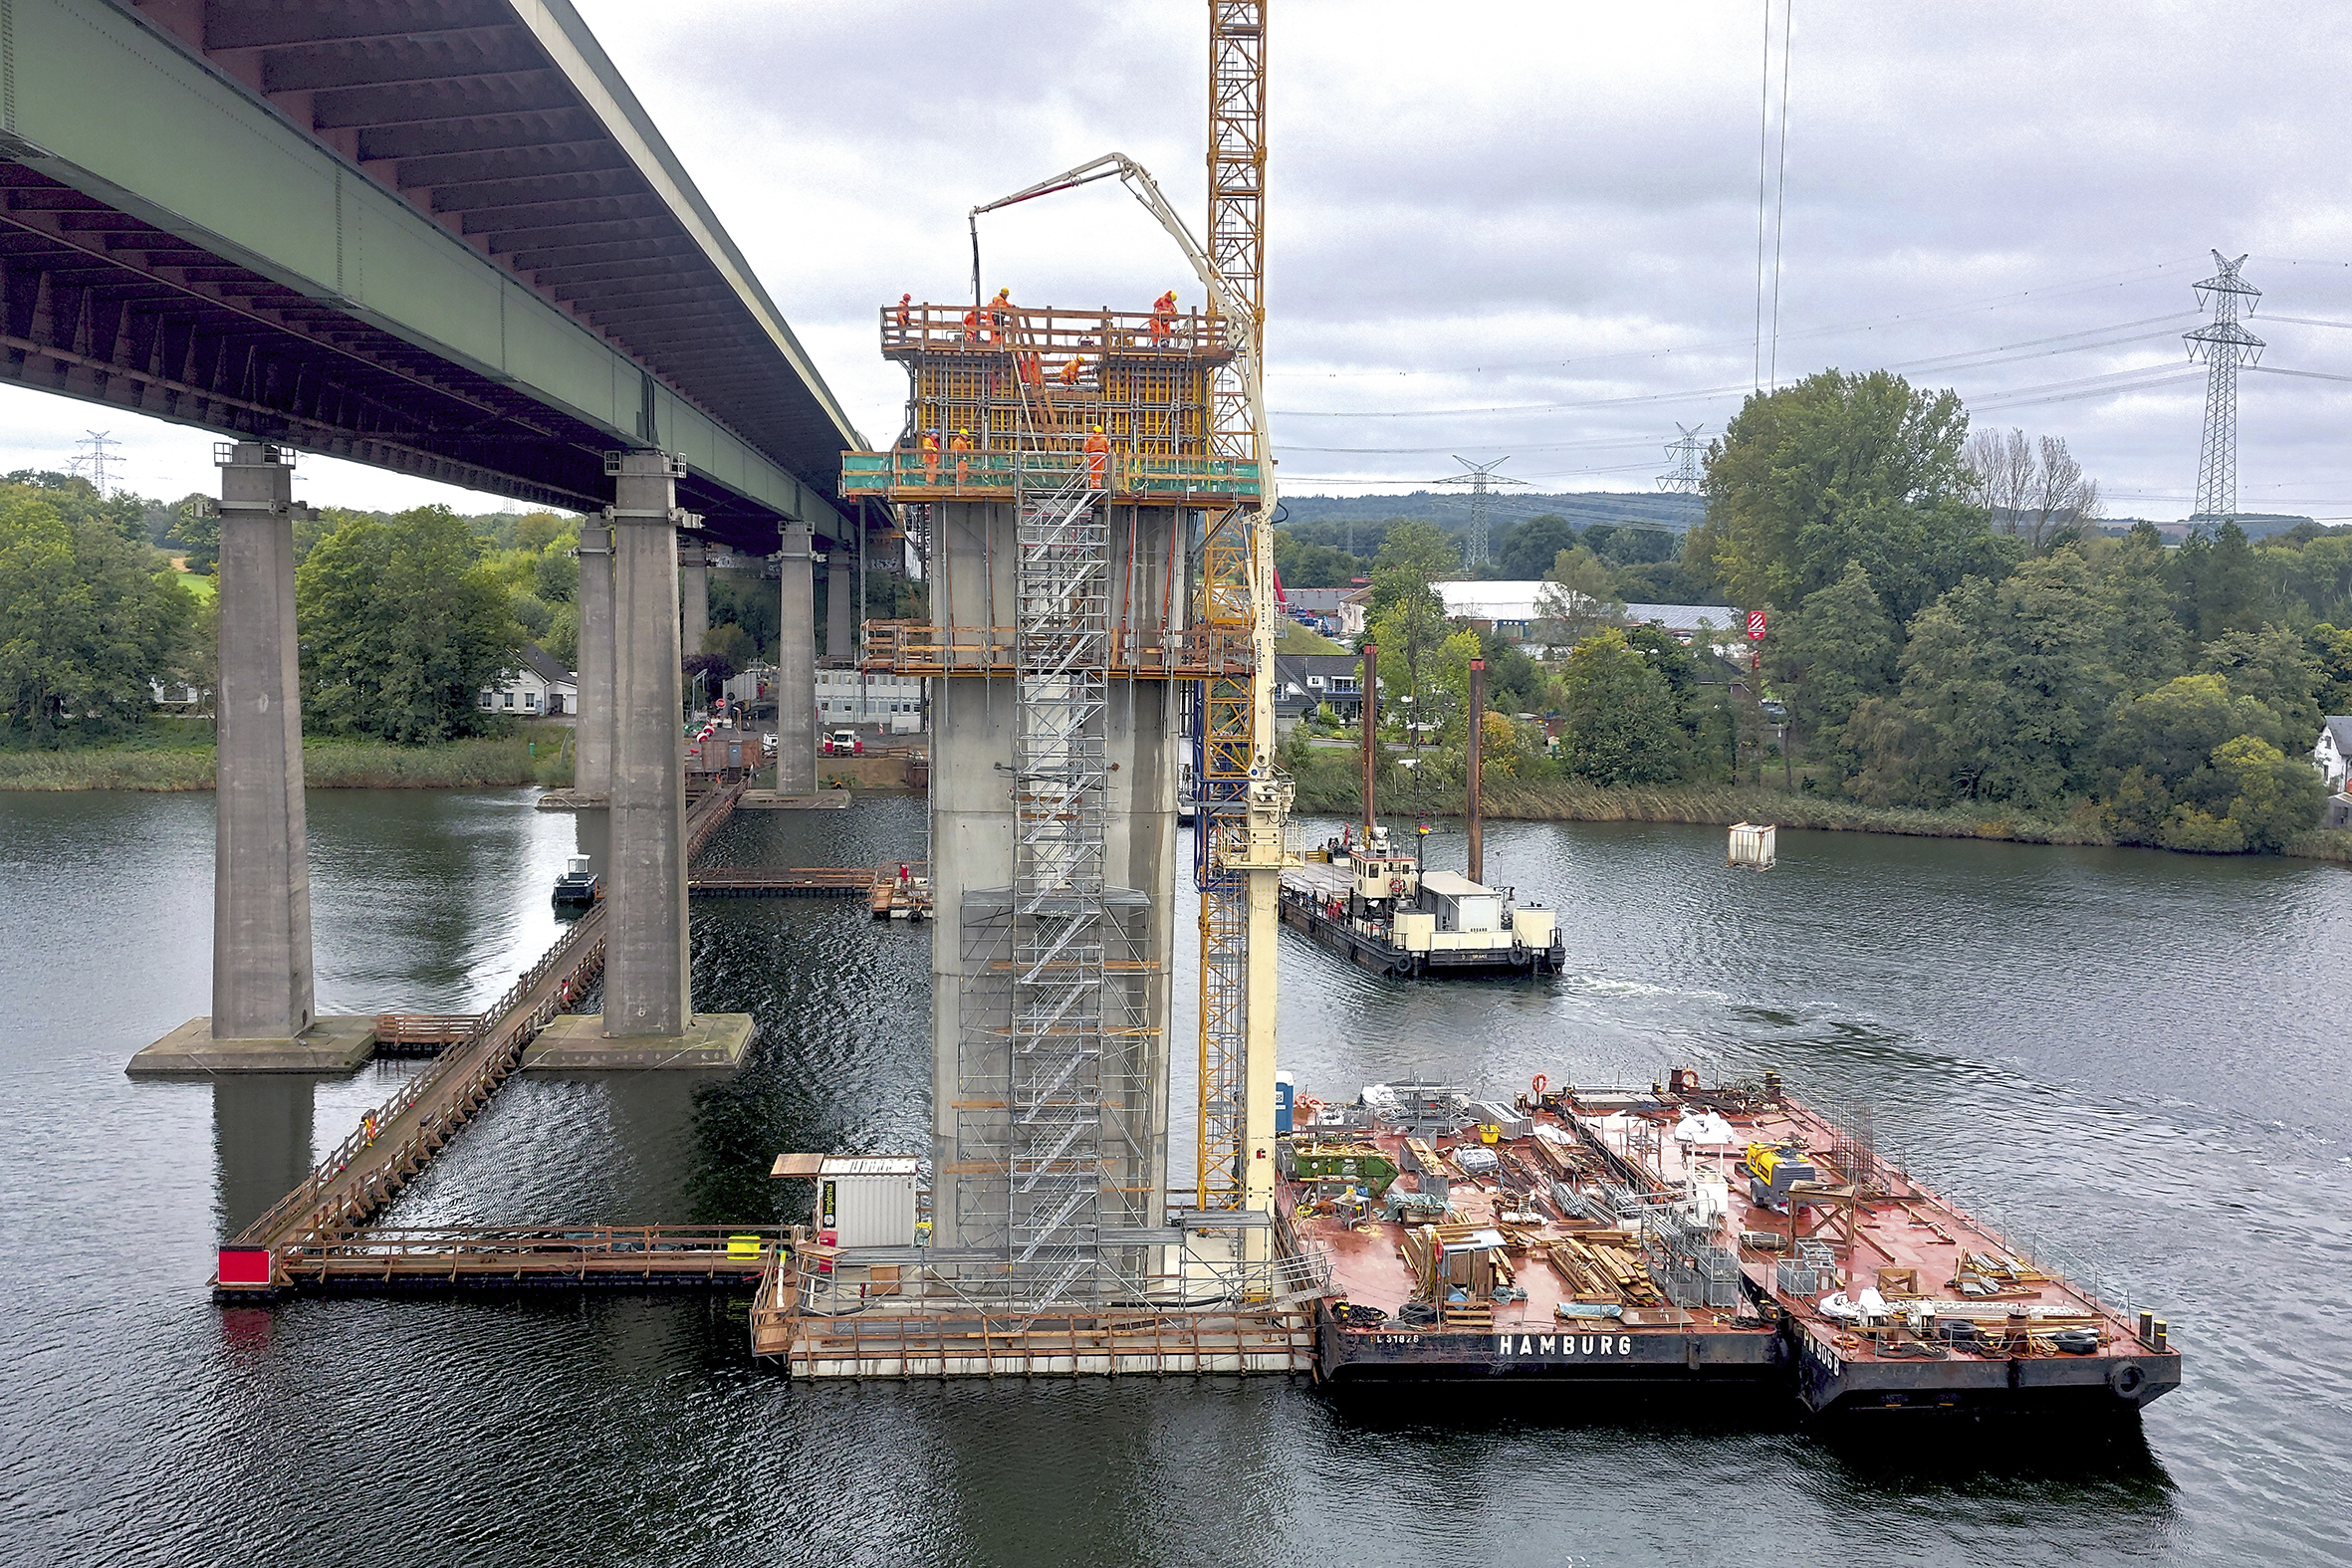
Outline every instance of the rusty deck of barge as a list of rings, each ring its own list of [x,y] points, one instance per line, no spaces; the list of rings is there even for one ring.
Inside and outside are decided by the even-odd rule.
[[[1813,1413],[1906,1410],[2062,1410],[2096,1414],[2134,1411],[2179,1385],[2181,1360],[2164,1327],[2034,1259],[1850,1139],[1831,1119],[1779,1094],[1703,1090],[1681,1073],[1654,1094],[1521,1096],[1513,1106],[1463,1100],[1448,1126],[1362,1111],[1294,1133],[1279,1203],[1287,1232],[1330,1256],[1333,1293],[1317,1313],[1318,1368],[1326,1378],[1535,1378],[1596,1383],[1747,1383],[1787,1390]],[[1752,1190],[1749,1145],[1784,1150],[1810,1177],[1778,1194]],[[1381,1187],[1407,1196],[1393,1204],[1372,1194]]]

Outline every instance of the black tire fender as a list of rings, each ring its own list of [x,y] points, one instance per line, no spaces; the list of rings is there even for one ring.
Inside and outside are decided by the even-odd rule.
[[[2106,1381],[2110,1391],[2120,1399],[2136,1403],[2149,1382],[2146,1370],[2140,1362],[2127,1360],[2115,1363],[2108,1372]]]

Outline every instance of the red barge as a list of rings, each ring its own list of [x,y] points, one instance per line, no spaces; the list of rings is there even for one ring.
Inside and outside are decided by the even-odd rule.
[[[1316,1310],[1317,1367],[1327,1380],[1528,1378],[1593,1384],[1735,1385],[1793,1394],[1811,1413],[1921,1410],[2134,1412],[2180,1384],[2181,1360],[2162,1321],[2111,1302],[2020,1250],[1878,1156],[1867,1133],[1787,1097],[1775,1073],[1755,1084],[1708,1087],[1680,1068],[1644,1092],[1533,1088],[1505,1104],[1436,1085],[1372,1086],[1354,1107],[1322,1107],[1304,1099],[1284,1150],[1277,1208],[1290,1245],[1328,1257],[1331,1288]]]

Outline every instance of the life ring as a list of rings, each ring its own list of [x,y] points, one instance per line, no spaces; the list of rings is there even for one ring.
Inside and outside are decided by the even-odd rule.
[[[1539,1097],[1545,1092],[1547,1081],[1546,1075],[1538,1073],[1533,1076],[1531,1086],[1533,1094]]]
[[[2147,1382],[2147,1373],[2143,1366],[2135,1361],[2122,1361],[2110,1368],[2106,1381],[2111,1392],[2121,1399],[2136,1403]]]

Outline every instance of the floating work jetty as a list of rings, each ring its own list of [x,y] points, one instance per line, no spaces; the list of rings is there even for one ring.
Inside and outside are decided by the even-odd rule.
[[[1810,1411],[2135,1411],[2180,1384],[2181,1358],[2165,1323],[2096,1288],[2081,1270],[2015,1244],[1919,1185],[1876,1152],[1866,1118],[1827,1116],[1786,1096],[1775,1074],[1757,1084],[1702,1087],[1696,1073],[1677,1068],[1667,1083],[1632,1093],[1534,1087],[1507,1104],[1437,1085],[1371,1086],[1351,1107],[1299,1102],[1277,1199],[1287,1247],[1328,1257],[1333,1292],[1316,1305],[1317,1368],[1326,1379],[1523,1377],[1589,1382],[1747,1383],[1787,1389]]]

